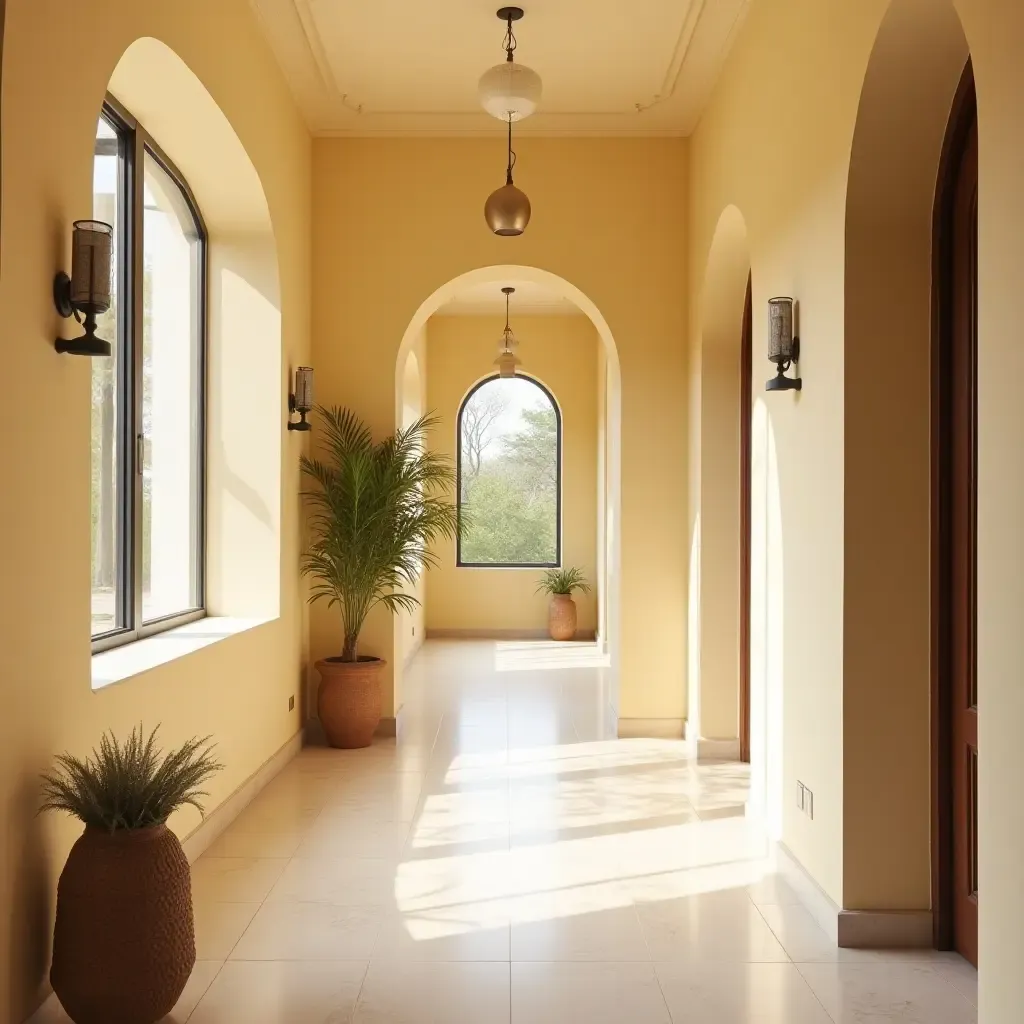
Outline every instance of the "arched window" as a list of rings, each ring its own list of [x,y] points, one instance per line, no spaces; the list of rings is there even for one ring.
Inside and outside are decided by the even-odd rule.
[[[458,496],[461,525],[458,547],[458,566],[503,567],[558,566],[561,552],[561,416],[551,392],[531,378],[519,375],[511,378],[491,377],[477,384],[464,399],[458,415]]]
[[[112,344],[113,356],[92,360],[92,633],[94,650],[106,649],[204,615],[206,300],[206,234],[198,209],[185,181],[141,124],[109,98],[98,121],[94,161],[94,217],[114,225],[112,305],[99,319],[98,334]]]

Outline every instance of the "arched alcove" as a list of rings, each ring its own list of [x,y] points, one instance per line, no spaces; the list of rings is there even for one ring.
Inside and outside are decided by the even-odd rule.
[[[846,908],[918,911],[903,920],[919,941],[931,939],[931,802],[930,772],[932,623],[932,329],[933,213],[943,140],[952,104],[970,50],[958,17],[950,0],[893,0],[880,27],[863,84],[850,161],[846,215],[845,347],[845,443],[843,709],[843,895]]]
[[[691,422],[699,433],[692,446],[695,463],[690,472],[695,489],[690,564],[690,669],[688,731],[706,753],[739,756],[741,637],[741,418],[751,413],[741,408],[744,320],[751,263],[746,223],[740,211],[732,205],[721,213],[708,256],[700,307],[699,370]]]
[[[266,619],[279,613],[281,587],[280,540],[281,504],[282,343],[277,251],[266,197],[255,167],[232,126],[206,88],[173,50],[156,38],[140,38],[127,48],[110,78],[109,92],[142,123],[174,162],[191,187],[207,226],[209,268],[207,450],[207,609],[210,614]]]
[[[571,283],[557,275],[539,268],[517,265],[495,265],[471,270],[444,283],[422,302],[406,328],[398,353],[395,368],[395,424],[402,423],[404,381],[408,357],[411,353],[422,353],[427,321],[461,289],[491,284],[496,287],[510,280],[535,283],[544,287],[546,291],[568,301],[589,319],[600,340],[602,352],[601,378],[605,407],[600,427],[599,443],[597,564],[594,579],[598,593],[598,637],[609,658],[613,681],[609,722],[614,721],[617,709],[619,611],[621,395],[619,359],[613,336],[606,320],[592,300]],[[395,658],[395,708],[401,706],[401,659]],[[421,368],[425,365],[421,354],[418,358]]]

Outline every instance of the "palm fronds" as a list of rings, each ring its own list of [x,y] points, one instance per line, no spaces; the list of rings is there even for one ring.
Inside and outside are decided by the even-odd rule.
[[[348,409],[320,408],[318,421],[324,429],[324,458],[302,457],[302,470],[315,486],[303,494],[309,506],[312,539],[300,568],[312,581],[310,601],[327,600],[329,606],[339,605],[343,630],[342,661],[356,661],[358,636],[370,610],[381,603],[391,611],[412,610],[420,602],[406,590],[414,584],[423,570],[437,563],[430,546],[440,538],[454,538],[459,527],[457,508],[450,498],[454,491],[455,473],[450,459],[427,450],[426,434],[439,420],[429,415],[376,444],[368,427]]]
[[[536,593],[547,593],[553,595],[571,595],[575,589],[587,594],[591,588],[582,571],[577,567],[569,567],[567,568],[555,568],[546,570],[538,582]]]
[[[212,756],[213,747],[209,737],[192,739],[165,756],[156,745],[157,728],[145,738],[141,725],[121,744],[112,733],[105,734],[91,756],[83,760],[68,754],[58,755],[56,769],[43,775],[43,802],[40,810],[57,810],[71,814],[87,825],[110,831],[141,829],[164,823],[174,810],[187,804],[203,810],[201,798],[207,795],[200,787],[222,767]]]

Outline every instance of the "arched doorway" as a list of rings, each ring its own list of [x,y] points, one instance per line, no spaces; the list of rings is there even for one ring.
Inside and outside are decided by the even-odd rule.
[[[947,124],[969,49],[958,15],[950,0],[892,0],[880,27],[865,74],[851,152],[846,205],[843,661],[843,909],[871,913],[879,928],[873,942],[916,945],[945,944],[936,927],[944,913],[933,886],[936,792],[931,765],[936,753],[932,694],[942,620],[934,588],[935,529],[943,516],[933,481],[937,436],[934,419],[933,217]],[[856,918],[840,920],[840,942],[855,941]]]
[[[750,489],[752,397],[751,374],[752,325],[750,299],[751,265],[746,224],[740,211],[732,205],[721,214],[709,254],[702,295],[700,349],[695,424],[699,444],[693,452],[697,466],[691,567],[690,643],[693,654],[690,667],[688,729],[700,755],[750,759],[750,592],[751,494]]]
[[[396,423],[402,422],[404,376],[408,354],[423,351],[426,323],[456,297],[492,287],[495,292],[512,280],[524,288],[535,287],[589,319],[592,336],[596,332],[601,355],[598,379],[603,402],[598,421],[597,525],[596,564],[592,578],[597,594],[597,639],[610,669],[611,689],[606,717],[611,731],[618,714],[618,685],[620,609],[621,406],[621,390],[618,352],[609,325],[593,301],[572,283],[549,271],[521,265],[496,265],[474,269],[449,280],[424,300],[407,326],[397,356],[395,372]],[[395,708],[401,705],[401,659],[395,658]],[[421,353],[419,356],[421,376],[430,378]]]

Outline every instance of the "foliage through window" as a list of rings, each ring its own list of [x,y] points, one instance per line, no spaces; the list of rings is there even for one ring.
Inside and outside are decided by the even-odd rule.
[[[457,563],[467,566],[554,566],[560,562],[561,421],[559,411],[550,393],[538,383],[523,375],[510,378],[491,377],[475,387],[464,401],[458,416],[459,448],[459,499],[462,523]]]
[[[105,649],[204,615],[205,230],[187,184],[141,125],[109,100],[98,122],[93,167],[93,216],[115,226],[111,309],[99,318],[98,335],[112,343],[113,356],[92,360],[92,632],[94,649]]]

